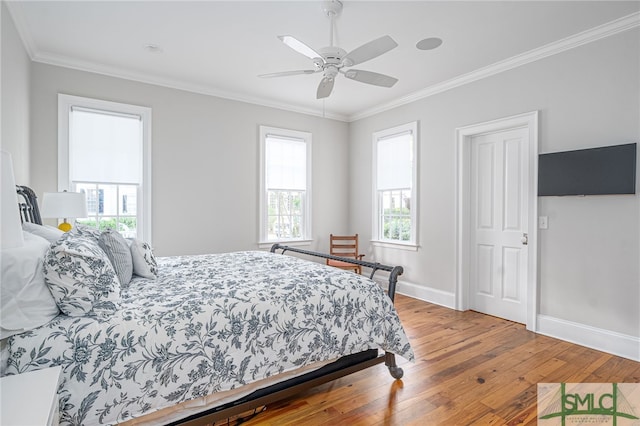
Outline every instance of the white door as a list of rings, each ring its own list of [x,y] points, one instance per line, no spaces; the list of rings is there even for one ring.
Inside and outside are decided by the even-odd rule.
[[[470,203],[470,236],[469,271],[470,309],[525,324],[527,316],[528,238],[528,215],[529,141],[527,127],[473,136],[471,140]]]

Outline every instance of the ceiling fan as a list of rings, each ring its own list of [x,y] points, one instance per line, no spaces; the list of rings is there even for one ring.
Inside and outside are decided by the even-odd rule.
[[[334,23],[335,18],[341,13],[343,6],[339,0],[324,1],[323,10],[331,21],[329,46],[316,50],[290,35],[277,36],[281,41],[297,52],[307,57],[313,61],[314,69],[289,71],[258,75],[259,77],[266,78],[306,74],[324,73],[317,90],[317,99],[327,98],[333,90],[335,78],[339,73],[352,80],[383,87],[391,87],[399,80],[390,76],[374,72],[356,69],[345,69],[377,57],[395,48],[397,44],[390,36],[386,35],[365,44],[348,53],[344,50],[333,45]]]

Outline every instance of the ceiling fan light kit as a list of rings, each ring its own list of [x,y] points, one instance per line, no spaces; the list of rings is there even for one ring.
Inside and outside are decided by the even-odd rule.
[[[315,69],[309,70],[303,70],[279,72],[259,75],[259,77],[268,78],[305,74],[324,73],[317,90],[317,99],[326,98],[332,93],[336,76],[342,73],[346,78],[356,81],[382,87],[391,87],[399,80],[390,76],[369,71],[353,69],[345,69],[372,59],[381,55],[399,46],[390,36],[386,35],[365,44],[348,53],[343,49],[333,45],[334,25],[334,19],[342,13],[343,6],[341,2],[337,0],[323,2],[323,10],[330,20],[330,39],[329,46],[318,49],[313,49],[293,36],[289,35],[277,36],[281,41],[290,48],[312,60]]]

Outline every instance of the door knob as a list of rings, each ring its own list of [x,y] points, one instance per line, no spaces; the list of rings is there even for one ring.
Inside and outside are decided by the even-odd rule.
[[[523,233],[521,240],[522,244],[524,245],[528,245],[528,235],[527,233]]]

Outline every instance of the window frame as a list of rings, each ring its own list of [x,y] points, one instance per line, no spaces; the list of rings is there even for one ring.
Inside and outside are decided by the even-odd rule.
[[[259,199],[259,228],[258,245],[261,249],[270,247],[275,243],[285,242],[291,246],[308,245],[312,242],[312,225],[311,216],[312,204],[312,134],[308,132],[267,126],[259,125],[260,176]],[[305,194],[303,198],[304,201],[302,217],[303,223],[303,233],[301,238],[289,239],[285,238],[271,239],[268,238],[268,198],[266,184],[266,142],[267,136],[275,136],[285,139],[299,140],[305,143],[306,165],[306,185]]]
[[[151,145],[152,109],[147,107],[58,93],[58,191],[68,191],[71,187],[69,168],[69,128],[71,108],[76,107],[97,110],[101,110],[116,113],[139,115],[142,121],[142,174],[138,192],[137,213],[137,222],[138,238],[152,244],[151,209],[152,182],[151,177]],[[101,182],[106,185],[110,182]]]
[[[418,194],[419,189],[418,185],[419,181],[418,177],[419,147],[418,121],[412,122],[374,132],[372,136],[372,157],[373,161],[372,174],[372,237],[371,244],[374,246],[403,249],[408,250],[417,250],[419,246],[418,239],[418,213],[419,209]],[[408,241],[385,239],[381,234],[382,201],[378,187],[378,142],[408,133],[413,134],[412,143],[413,157],[411,175],[410,219],[411,223],[411,228],[410,237]],[[404,188],[393,188],[386,191],[396,191],[406,189]]]

